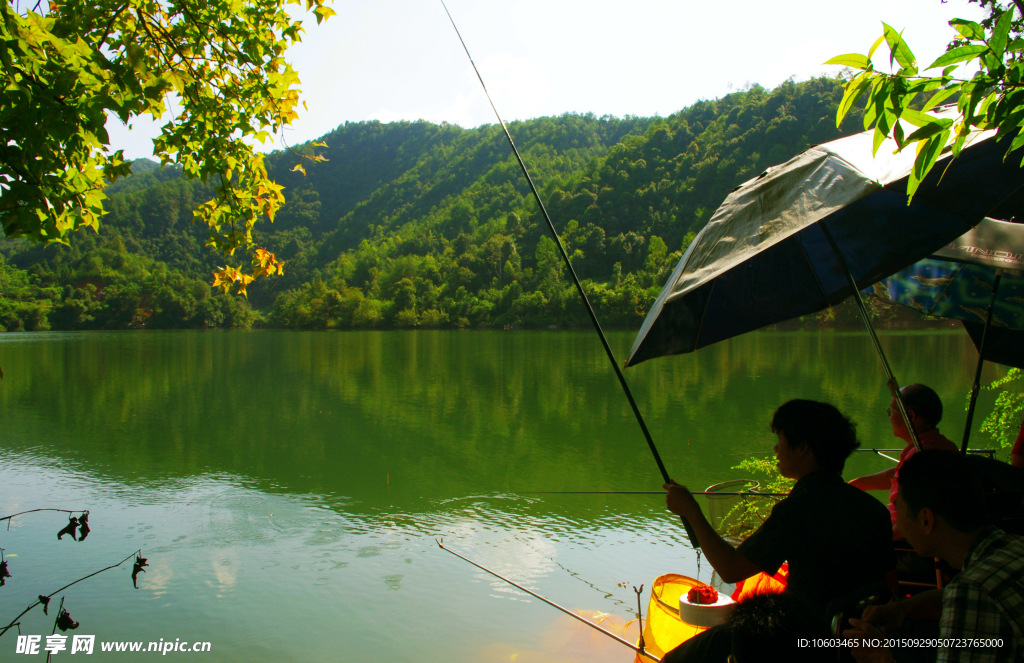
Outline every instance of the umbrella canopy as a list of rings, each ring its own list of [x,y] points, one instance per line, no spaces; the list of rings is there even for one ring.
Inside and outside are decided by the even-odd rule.
[[[985,343],[984,352],[980,355],[983,360],[1018,368],[1024,369],[1024,331],[998,327],[990,327],[987,331],[987,337],[984,323],[962,321],[976,348],[981,352],[983,336]]]
[[[961,320],[979,349],[983,335],[985,339],[983,359],[1024,369],[1024,225],[986,218],[978,226],[925,259],[875,284],[871,293],[884,300],[910,307],[932,316]],[[994,301],[992,292],[997,270],[1003,270]],[[985,326],[990,303],[993,307],[990,327],[985,337]]]
[[[985,218],[975,228],[923,260],[874,285],[873,292],[880,297],[934,316],[962,320],[979,352],[972,387],[961,449],[966,452],[979,391],[983,362],[987,360],[1024,368],[1024,271],[1024,225]]]
[[[816,146],[734,189],[689,247],[651,309],[635,341],[626,364],[633,365],[658,356],[684,353],[764,326],[811,313],[838,304],[853,293],[846,267],[860,290],[921,259],[965,233],[986,216],[1021,207],[1024,175],[1014,160],[1003,162],[1006,145],[997,143],[992,132],[975,133],[952,165],[933,168],[908,206],[905,189],[915,156],[912,150],[896,153],[893,141],[883,143],[874,158],[871,131]]]

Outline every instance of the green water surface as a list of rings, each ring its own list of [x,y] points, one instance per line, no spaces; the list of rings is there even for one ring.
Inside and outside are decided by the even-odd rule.
[[[568,618],[436,548],[435,539],[569,607],[633,617],[636,600],[631,588],[666,572],[697,574],[696,559],[660,496],[515,494],[542,490],[655,490],[662,484],[659,473],[592,331],[431,331],[318,333],[255,331],[250,332],[141,332],[5,334],[0,342],[0,515],[38,507],[89,508],[93,533],[82,543],[55,540],[66,516],[46,513],[16,518],[0,538],[14,575],[0,591],[0,623],[5,624],[39,595],[144,548],[151,565],[132,589],[129,563],[91,579],[64,593],[72,615],[99,641],[209,640],[210,654],[168,653],[211,661],[631,661],[629,649],[575,632]],[[673,479],[696,488],[745,475],[730,468],[745,457],[775,444],[767,423],[775,406],[795,396],[831,401],[855,419],[865,446],[895,447],[885,410],[889,400],[879,363],[865,334],[760,332],[704,349],[695,354],[655,360],[625,372]],[[976,354],[963,332],[885,334],[883,341],[900,382],[922,381],[934,387],[948,404],[942,430],[959,441],[964,401]],[[848,462],[847,478],[890,467],[886,460],[865,452]],[[37,608],[22,619],[22,633],[49,635],[54,622]],[[0,637],[0,660],[34,660],[14,654],[16,633]],[[90,660],[155,660],[158,654],[97,653]],[[632,333],[609,335],[620,358],[626,356]]]

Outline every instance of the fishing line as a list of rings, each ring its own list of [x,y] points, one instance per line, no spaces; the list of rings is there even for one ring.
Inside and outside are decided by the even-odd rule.
[[[567,573],[570,577],[581,582],[592,589],[603,595],[604,599],[623,607],[628,607],[624,602],[616,597],[614,592],[610,592],[597,586],[584,578],[577,572],[573,571],[539,549],[530,542],[514,535],[514,539],[527,546],[543,557],[551,562]],[[629,582],[617,583],[617,587],[627,587]]]
[[[661,659],[645,651],[624,638],[590,621],[578,614],[514,582],[444,546],[442,540],[435,540],[441,549],[467,562],[493,576],[534,597],[587,625],[614,639],[640,654],[649,658],[657,663],[661,663]]]
[[[574,284],[584,304],[590,319],[601,340],[602,344],[639,425],[653,455],[665,484],[671,483],[670,477],[638,408],[586,293],[570,261],[566,251],[523,159],[505,123],[492,100],[480,73],[445,3],[441,0],[443,6],[498,120],[544,217]],[[699,548],[699,541],[686,518],[681,518],[688,537],[693,548]]]

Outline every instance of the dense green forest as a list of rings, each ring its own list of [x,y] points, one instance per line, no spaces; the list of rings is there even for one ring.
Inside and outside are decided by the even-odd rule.
[[[193,208],[213,195],[209,187],[148,161],[135,161],[132,176],[110,185],[100,233],[80,232],[69,246],[36,247],[21,241],[0,240],[0,324],[6,330],[117,328],[240,327],[257,324],[289,328],[447,327],[577,325],[585,315],[499,126],[470,129],[422,122],[347,123],[323,137],[327,161],[306,167],[306,176],[292,170],[307,145],[269,155],[266,162],[274,179],[285,186],[287,203],[273,222],[258,225],[259,240],[286,263],[284,276],[255,281],[247,299],[214,293],[209,286],[212,272],[224,259],[205,246],[205,230],[191,222]],[[510,127],[602,320],[611,326],[637,326],[686,246],[733,187],[808,147],[856,130],[861,124],[856,110],[839,131],[833,118],[843,90],[841,79],[819,78],[766,90],[758,86],[711,101],[701,101],[666,118],[615,117],[571,114],[512,123]]]

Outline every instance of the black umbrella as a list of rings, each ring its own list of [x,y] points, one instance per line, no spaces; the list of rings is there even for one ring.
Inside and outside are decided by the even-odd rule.
[[[995,143],[993,132],[977,133],[947,169],[940,163],[926,178],[908,206],[905,191],[915,156],[911,150],[895,153],[893,141],[884,142],[874,158],[871,132],[865,132],[812,148],[734,189],[689,247],[648,314],[630,352],[627,367],[658,356],[690,352],[710,344],[778,322],[823,310],[854,295],[880,356],[891,393],[906,418],[898,387],[867,317],[858,291],[921,259],[966,232],[986,216],[999,214],[1002,208],[1021,208],[1024,174],[1013,160],[1004,163],[1006,146]]]
[[[961,450],[966,451],[980,384],[981,370],[986,360],[1024,369],[1024,238],[1024,225],[986,218],[973,229],[925,259],[874,285],[873,293],[880,298],[912,308],[933,316],[961,320],[979,351]]]

